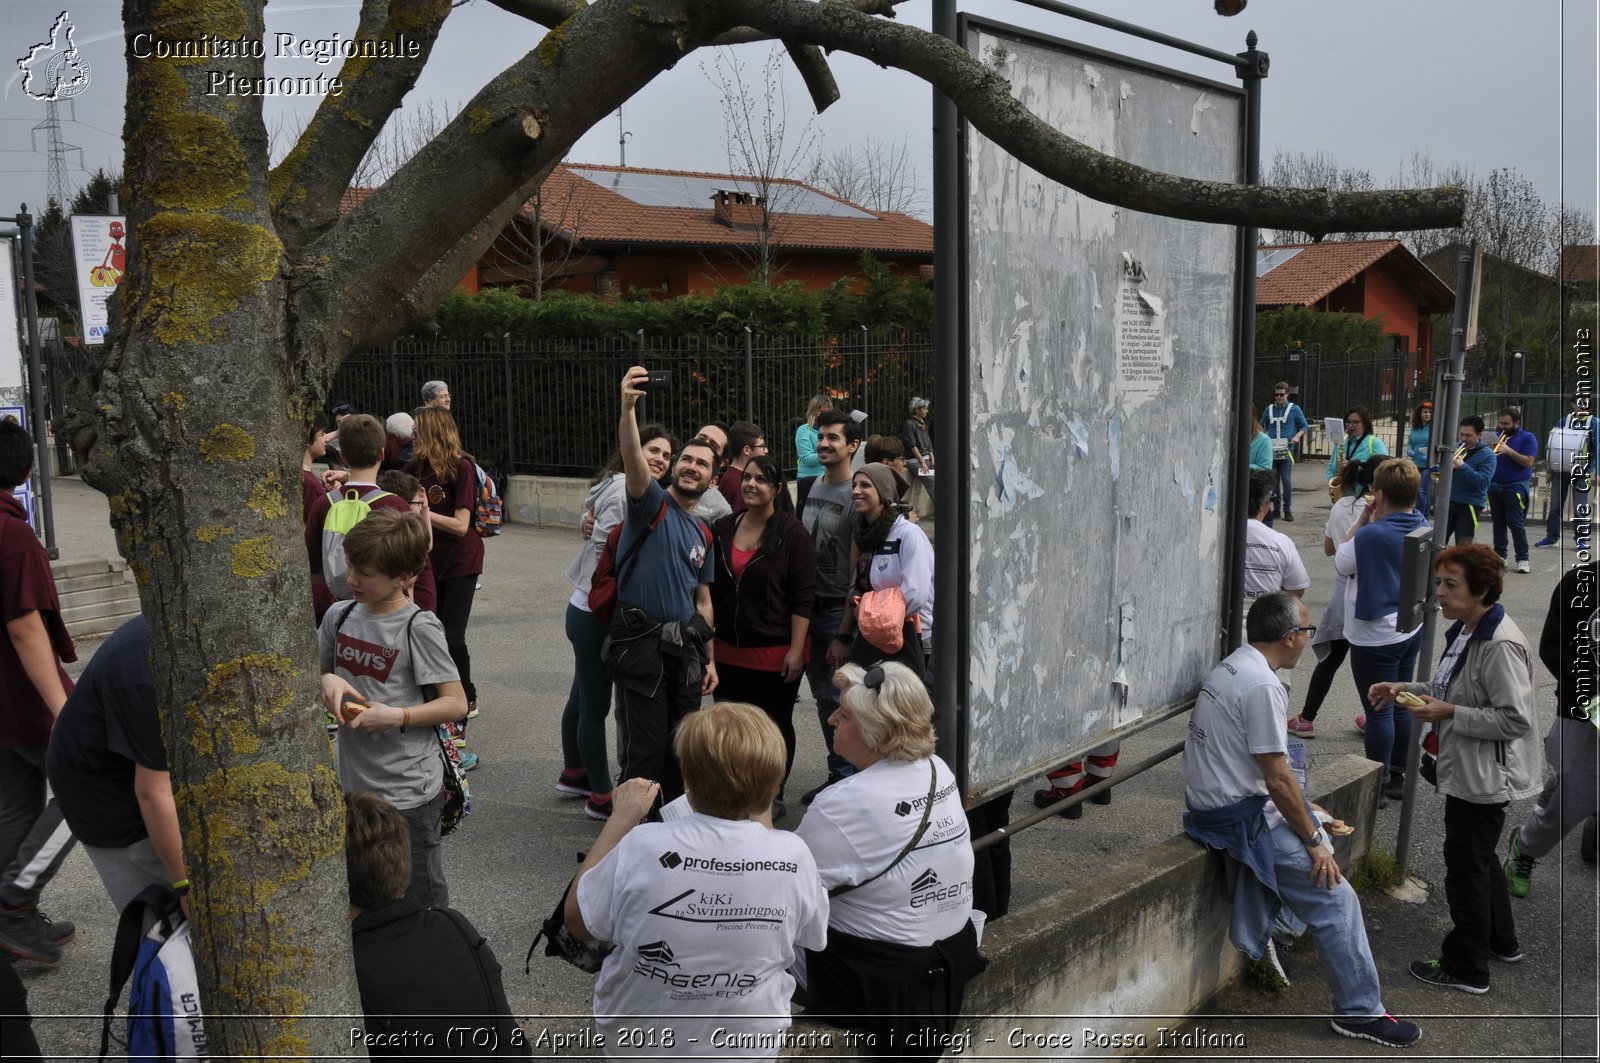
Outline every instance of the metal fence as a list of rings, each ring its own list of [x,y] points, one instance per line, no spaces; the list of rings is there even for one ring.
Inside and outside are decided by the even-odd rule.
[[[1260,408],[1264,411],[1273,384],[1281,380],[1290,382],[1292,394],[1312,424],[1301,452],[1304,457],[1326,459],[1333,450],[1320,422],[1322,417],[1340,417],[1353,406],[1365,406],[1374,420],[1374,429],[1392,453],[1403,454],[1410,409],[1419,398],[1412,372],[1408,370],[1408,355],[1401,352],[1357,354],[1300,350],[1271,355],[1257,355],[1255,373]]]
[[[740,333],[726,337],[640,337],[633,341],[540,341],[507,337],[501,341],[398,341],[384,348],[349,357],[339,371],[330,397],[381,417],[417,406],[422,383],[436,378],[447,382],[465,448],[500,473],[589,476],[604,464],[615,448],[620,376],[632,364],[673,371],[671,387],[640,401],[640,421],[659,421],[683,437],[710,421],[752,420],[764,429],[771,454],[788,470],[797,464],[793,437],[811,397],[819,392],[833,396],[837,407],[865,410],[868,433],[899,434],[912,395],[931,396],[934,371],[933,341],[926,335],[859,332],[816,337],[769,337]]]

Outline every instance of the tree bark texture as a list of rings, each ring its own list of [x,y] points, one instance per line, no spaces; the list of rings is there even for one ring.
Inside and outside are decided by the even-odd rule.
[[[1113,203],[1207,220],[1328,231],[1458,223],[1461,210],[1450,190],[1399,194],[1374,218],[1374,200],[1301,191],[1239,189],[1147,174],[1073,144],[1017,106],[1003,80],[945,41],[874,16],[893,13],[893,0],[817,4],[802,0],[497,0],[560,21],[533,49],[495,78],[430,142],[359,206],[342,213],[340,201],[363,154],[412,85],[451,5],[448,0],[362,0],[361,33],[405,32],[424,47],[419,61],[347,60],[339,73],[350,95],[325,101],[297,147],[270,173],[259,97],[207,95],[206,70],[262,77],[261,59],[141,59],[128,62],[125,181],[130,260],[100,363],[81,388],[66,426],[92,483],[107,494],[120,546],[138,580],[188,862],[195,919],[195,949],[214,1056],[339,1055],[342,1040],[305,1014],[360,1014],[350,955],[340,787],[322,721],[308,583],[299,523],[299,462],[309,418],[345,355],[424,326],[440,301],[584,132],[697,47],[761,33],[783,41],[820,97],[828,94],[824,48],[841,48],[915,73],[955,97],[978,127],[1046,175]],[[263,38],[263,0],[124,0],[125,33],[149,32],[162,39]]]

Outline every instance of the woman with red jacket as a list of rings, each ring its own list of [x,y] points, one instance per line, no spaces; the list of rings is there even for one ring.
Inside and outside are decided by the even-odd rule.
[[[477,714],[477,696],[470,669],[470,657],[465,636],[479,575],[483,572],[484,543],[473,528],[478,491],[476,467],[472,458],[463,451],[458,430],[451,414],[441,407],[426,407],[415,412],[416,434],[414,457],[404,470],[417,477],[428,498],[428,519],[434,535],[430,558],[437,589],[436,614],[444,627],[449,652],[458,670],[469,705],[469,718]]]
[[[780,467],[771,457],[762,454],[751,459],[741,486],[745,509],[718,521],[711,527],[716,541],[715,578],[711,590],[716,624],[714,655],[720,679],[714,695],[716,701],[740,701],[758,706],[776,723],[786,745],[785,783],[794,760],[795,742],[792,714],[805,664],[816,583],[816,558],[812,541],[795,514]],[[781,786],[771,812],[775,821],[786,814]]]

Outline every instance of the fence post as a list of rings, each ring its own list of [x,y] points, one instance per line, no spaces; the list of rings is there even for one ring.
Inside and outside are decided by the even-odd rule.
[[[389,354],[390,373],[391,379],[391,410],[402,410],[406,408],[401,403],[398,363],[398,339],[391,340]]]
[[[507,468],[502,471],[502,476],[509,477],[516,467],[515,424],[515,405],[512,384],[511,349],[511,334],[507,331],[503,336],[503,363],[507,420],[506,429],[506,456]]]
[[[866,325],[860,325],[863,338],[862,365],[861,407],[864,412],[870,413],[867,408],[869,404],[868,391],[869,364],[868,351],[869,332]]]
[[[748,325],[744,327],[745,339],[746,402],[745,407],[746,420],[753,423],[755,419],[753,409],[753,331]]]

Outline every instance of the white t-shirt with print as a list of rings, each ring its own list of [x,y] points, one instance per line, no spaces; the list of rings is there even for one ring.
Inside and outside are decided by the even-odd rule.
[[[681,820],[638,826],[578,882],[577,897],[584,924],[596,938],[618,945],[606,959],[596,982],[593,1010],[607,1056],[716,1056],[771,1059],[779,1048],[778,1035],[790,1025],[790,999],[796,982],[788,972],[801,948],[822,949],[826,944],[827,899],[809,850],[795,836],[747,820],[733,821],[692,813]],[[740,1035],[758,1042],[741,1046]]]
[[[1280,590],[1291,591],[1302,591],[1310,587],[1310,578],[1294,543],[1289,537],[1267,526],[1259,520],[1251,519],[1247,523],[1244,583],[1245,598],[1254,599]]]
[[[829,927],[866,939],[924,946],[953,935],[971,918],[974,857],[966,818],[953,774],[941,759],[935,757],[912,761],[881,760],[819,793],[795,832],[810,849],[826,888],[865,881],[887,868],[919,828],[930,788],[930,762],[938,773],[928,830],[915,850],[886,874],[868,884],[830,899]]]

